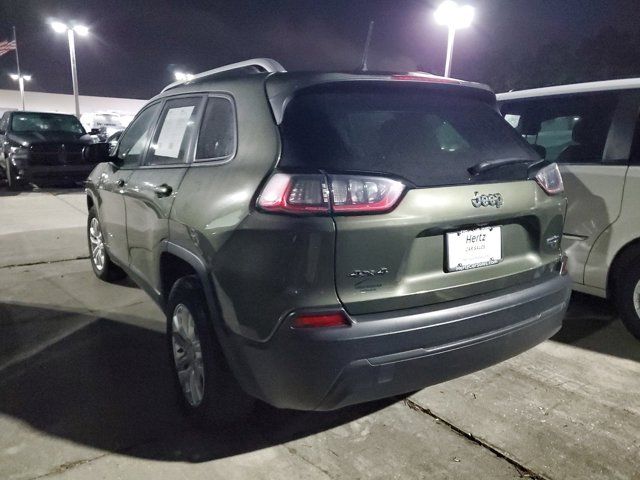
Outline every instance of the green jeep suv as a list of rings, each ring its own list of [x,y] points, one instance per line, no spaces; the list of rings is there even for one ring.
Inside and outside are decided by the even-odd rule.
[[[282,409],[325,410],[409,392],[491,365],[528,349],[553,335],[560,328],[571,290],[560,245],[566,204],[558,166],[542,160],[499,114],[494,93],[482,85],[417,73],[288,73],[274,60],[257,59],[204,72],[189,81],[170,85],[144,107],[109,152],[107,143],[85,148],[85,157],[98,164],[87,182],[88,236],[93,270],[100,279],[114,279],[126,273],[166,311],[168,347],[185,408],[201,419],[223,420],[246,412],[255,397]]]

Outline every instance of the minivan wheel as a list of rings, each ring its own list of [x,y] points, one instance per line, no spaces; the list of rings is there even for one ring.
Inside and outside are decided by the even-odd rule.
[[[621,273],[620,277],[616,279],[615,290],[615,302],[620,316],[627,329],[637,338],[640,339],[640,250],[631,262],[625,264],[625,269]]]
[[[104,241],[104,237],[99,219],[94,207],[89,210],[89,215],[87,225],[87,234],[89,253],[92,268],[96,276],[100,279],[106,281],[112,281],[121,279],[126,276],[125,272],[119,267],[112,262],[108,254]]]
[[[210,319],[201,285],[196,276],[187,276],[178,280],[172,288],[166,310],[167,322],[167,342],[174,375],[174,381],[182,409],[199,425],[216,425],[229,423],[248,416],[255,401],[243,391],[233,375],[226,361],[212,325],[218,319]]]

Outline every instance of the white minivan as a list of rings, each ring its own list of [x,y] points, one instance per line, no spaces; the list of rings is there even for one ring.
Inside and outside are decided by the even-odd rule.
[[[617,306],[623,322],[636,337],[640,338],[640,130],[639,126],[640,98],[640,78],[574,84],[504,93],[497,95],[501,113],[544,158],[559,163],[569,203],[563,237],[563,247],[569,257],[569,271],[574,283],[574,290],[612,299]]]

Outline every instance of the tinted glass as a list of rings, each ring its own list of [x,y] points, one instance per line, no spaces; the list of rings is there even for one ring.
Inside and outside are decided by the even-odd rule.
[[[45,132],[49,131],[62,132],[67,132],[81,135],[86,133],[83,127],[79,121],[75,116],[71,115],[44,113],[23,112],[13,114],[11,125],[11,130],[15,132]]]
[[[158,112],[160,108],[160,104],[155,104],[140,113],[138,117],[133,121],[120,140],[118,150],[118,158],[124,161],[124,166],[134,166],[139,164],[140,159],[144,152],[150,137]]]
[[[234,154],[236,143],[236,126],[234,108],[232,103],[229,99],[221,97],[213,97],[208,99],[207,105],[199,134],[196,155],[196,159],[226,159]]]
[[[535,98],[504,103],[500,108],[506,119],[519,119],[512,123],[517,130],[529,143],[544,148],[546,159],[563,163],[588,163],[601,162],[618,97],[618,93],[598,93],[557,97]]]
[[[184,163],[187,161],[187,153],[190,140],[194,132],[200,105],[202,100],[199,96],[195,98],[183,98],[170,100],[166,102],[155,137],[150,147],[145,165],[164,165]]]
[[[399,176],[419,186],[429,186],[470,183],[477,181],[516,179],[526,178],[526,166],[511,166],[492,170],[480,178],[470,178],[467,168],[486,160],[513,158],[537,160],[537,156],[522,140],[491,105],[482,101],[453,94],[410,90],[388,89],[363,94],[361,90],[303,94],[292,100],[286,110],[282,125],[283,153],[280,167],[308,167],[333,171],[377,172]]]

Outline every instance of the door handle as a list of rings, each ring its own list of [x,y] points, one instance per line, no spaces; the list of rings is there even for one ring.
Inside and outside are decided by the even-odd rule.
[[[153,190],[158,198],[166,197],[172,194],[172,187],[166,184],[160,184],[162,185],[155,186]]]

